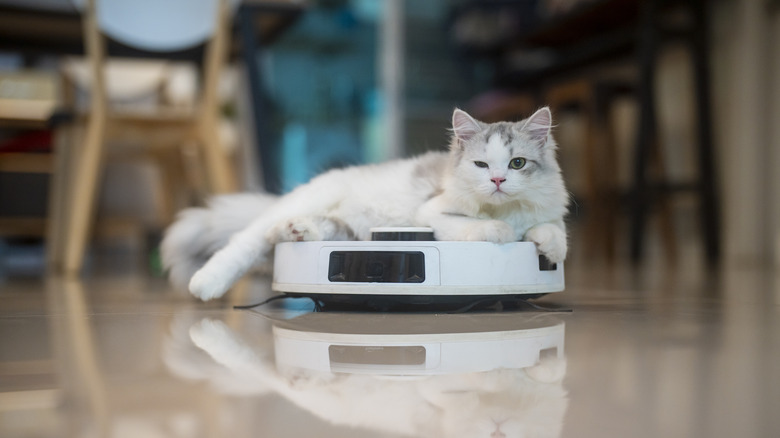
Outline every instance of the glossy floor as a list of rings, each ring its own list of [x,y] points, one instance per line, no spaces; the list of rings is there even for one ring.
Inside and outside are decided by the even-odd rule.
[[[714,274],[660,270],[584,269],[567,273],[568,291],[541,299],[546,306],[573,308],[572,314],[523,311],[455,314],[406,314],[312,313],[306,300],[270,305],[261,311],[232,310],[232,304],[250,302],[270,293],[264,280],[247,283],[224,301],[201,303],[168,290],[164,282],[137,275],[90,278],[80,282],[51,279],[10,279],[0,286],[0,437],[350,437],[439,436],[512,437],[776,437],[780,435],[780,294],[778,277],[768,270],[727,270]]]

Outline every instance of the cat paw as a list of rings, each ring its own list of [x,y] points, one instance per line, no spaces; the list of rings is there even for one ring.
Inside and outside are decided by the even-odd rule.
[[[226,293],[232,285],[234,281],[231,277],[211,272],[211,270],[204,267],[194,274],[189,283],[189,291],[195,296],[204,301],[206,301],[220,297]]]
[[[466,236],[466,240],[471,241],[484,241],[496,243],[507,243],[517,241],[514,229],[505,222],[497,220],[487,220],[485,221],[481,221],[473,225],[469,230]]]
[[[270,230],[267,236],[268,241],[272,243],[289,242],[312,241],[323,240],[319,228],[315,222],[308,218],[297,218],[290,220],[284,221],[278,224]]]
[[[567,242],[565,232],[559,227],[555,225],[546,223],[534,226],[526,234],[524,240],[534,242],[537,246],[540,253],[544,255],[553,263],[559,263],[565,260],[567,252]]]

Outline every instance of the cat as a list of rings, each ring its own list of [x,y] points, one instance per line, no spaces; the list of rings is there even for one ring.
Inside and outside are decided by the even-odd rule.
[[[204,300],[220,297],[242,276],[253,267],[267,269],[274,244],[291,241],[370,239],[370,228],[386,226],[431,226],[437,240],[505,243],[523,240],[534,242],[540,252],[554,263],[563,262],[567,252],[565,220],[569,198],[556,157],[557,145],[551,134],[552,114],[545,106],[526,119],[516,122],[482,123],[461,109],[455,109],[452,116],[452,135],[449,151],[437,151],[406,159],[328,171],[281,197],[265,195],[217,198],[208,209],[186,210],[167,232],[162,244],[163,263],[175,284],[188,284],[191,293]]]
[[[219,390],[232,394],[267,396],[279,395],[306,411],[331,424],[359,428],[376,433],[420,437],[560,437],[569,397],[562,383],[566,373],[566,360],[562,357],[544,355],[536,365],[519,369],[504,368],[488,371],[396,378],[363,374],[336,373],[295,368],[279,368],[273,359],[273,345],[264,340],[261,348],[253,347],[260,337],[270,337],[267,332],[253,332],[251,343],[219,319],[205,318],[194,323],[182,334],[183,325],[173,332],[175,346],[166,348],[166,356],[177,355],[181,357],[166,357],[165,364],[182,364],[170,370],[188,379],[207,380]],[[204,354],[213,361],[204,361]]]

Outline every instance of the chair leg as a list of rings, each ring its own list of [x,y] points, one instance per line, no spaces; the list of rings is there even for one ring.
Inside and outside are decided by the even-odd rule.
[[[657,205],[662,245],[665,257],[668,264],[672,266],[676,264],[678,259],[678,249],[677,240],[674,228],[674,217],[670,195],[674,192],[662,190],[654,201]],[[656,138],[652,144],[648,164],[654,180],[659,181],[666,181],[663,150]]]
[[[651,199],[648,188],[647,173],[647,164],[651,148],[657,134],[657,127],[654,83],[656,62],[657,38],[654,20],[657,15],[657,5],[653,2],[644,2],[641,11],[638,58],[640,69],[638,88],[639,108],[639,114],[634,162],[634,178],[632,190],[631,239],[630,257],[633,264],[637,264],[643,259],[647,216]]]
[[[77,128],[70,126],[65,126],[58,129],[55,135],[55,146],[53,152],[54,166],[50,181],[49,188],[48,220],[46,234],[46,260],[48,272],[55,273],[62,270],[64,259],[65,238],[67,230],[67,213],[70,202],[71,182],[72,178],[73,146],[79,143],[80,137],[76,134]]]
[[[697,31],[692,33],[691,45],[690,49],[693,67],[695,88],[694,93],[697,112],[698,152],[698,163],[700,175],[700,217],[705,247],[706,261],[710,267],[716,266],[720,261],[722,252],[720,238],[721,231],[720,214],[720,204],[718,196],[716,162],[712,134],[712,110],[709,54],[710,48],[708,40],[709,30],[709,24],[707,18],[706,3],[702,0],[697,0],[692,2],[694,25]]]
[[[155,155],[156,160],[159,164],[160,176],[160,192],[159,204],[161,215],[162,225],[167,226],[172,223],[182,203],[181,200],[182,195],[181,188],[187,186],[182,170],[181,154],[179,148],[171,150],[162,151]]]
[[[78,274],[82,267],[85,250],[89,236],[89,231],[92,219],[97,187],[101,172],[104,148],[106,127],[106,119],[104,114],[100,112],[93,112],[90,116],[87,128],[86,137],[81,149],[81,154],[75,155],[77,159],[73,166],[72,195],[67,211],[68,215],[66,222],[67,229],[64,262],[63,270],[66,275]]]
[[[581,104],[583,108],[582,112],[585,122],[585,141],[583,145],[585,185],[586,218],[585,223],[585,243],[589,252],[607,254],[608,236],[615,231],[606,227],[607,213],[605,206],[602,179],[603,163],[600,159],[604,141],[593,94],[591,90],[588,93],[582,96]]]
[[[212,193],[223,193],[235,191],[237,187],[237,180],[231,170],[230,160],[219,139],[219,109],[218,84],[223,65],[226,59],[229,45],[230,33],[228,24],[229,8],[226,0],[220,0],[219,5],[219,11],[216,18],[216,29],[213,37],[207,45],[205,56],[203,94],[202,98],[200,122],[197,128],[206,164],[206,169],[210,186]]]
[[[597,83],[594,87],[593,97],[594,125],[599,144],[602,145],[597,166],[593,171],[598,171],[599,168],[609,170],[605,172],[599,172],[599,186],[598,190],[600,207],[603,217],[599,227],[606,231],[602,233],[604,251],[608,264],[613,265],[616,259],[616,236],[618,232],[618,181],[617,174],[618,162],[617,158],[618,150],[614,134],[611,129],[610,116],[610,109],[614,97],[610,85]]]
[[[188,204],[197,203],[205,199],[209,196],[209,187],[205,170],[205,161],[203,158],[203,149],[198,142],[189,142],[182,145],[180,152],[180,158],[182,165],[182,173],[184,180],[185,186],[191,190],[190,198],[188,200]]]
[[[233,174],[229,156],[222,146],[219,137],[218,129],[216,123],[203,123],[203,127],[200,134],[202,150],[202,155],[205,160],[205,168],[210,190],[212,194],[219,194],[233,192],[237,190],[237,184],[235,175]]]

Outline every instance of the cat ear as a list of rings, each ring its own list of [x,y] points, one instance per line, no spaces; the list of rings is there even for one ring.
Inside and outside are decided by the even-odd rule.
[[[452,123],[454,136],[459,140],[463,141],[467,141],[479,132],[482,128],[479,122],[477,121],[464,111],[456,108],[453,114]]]
[[[533,141],[537,142],[543,146],[546,142],[552,126],[552,116],[549,107],[543,107],[535,112],[531,117],[529,117],[523,126],[522,130],[529,133]]]

